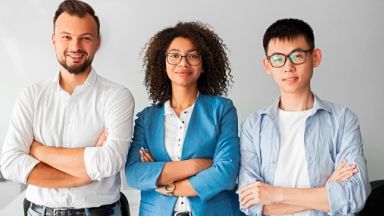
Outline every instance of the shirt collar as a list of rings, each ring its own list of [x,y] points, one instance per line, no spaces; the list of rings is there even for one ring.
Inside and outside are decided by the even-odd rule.
[[[95,70],[95,69],[92,68],[92,69],[88,76],[84,82],[82,86],[94,86],[96,84],[97,78],[97,74]],[[53,80],[53,84],[56,85],[58,90],[62,90],[62,89],[60,85],[60,70],[59,73],[55,75],[54,79]]]
[[[279,109],[280,95],[274,102],[273,104],[261,110],[260,115],[267,115],[271,117],[273,119],[277,119],[279,113]],[[314,96],[314,103],[311,114],[309,115],[314,115],[317,111],[322,110],[324,110],[330,113],[332,113],[332,110],[330,106],[326,102],[322,100],[315,94],[313,94]]]
[[[164,116],[175,114],[175,113],[172,107],[171,108],[170,100],[166,100],[168,101],[164,102]],[[196,103],[197,100],[200,94],[199,91],[196,97],[195,103],[186,109],[182,111],[184,112],[187,112],[192,111],[193,108]]]

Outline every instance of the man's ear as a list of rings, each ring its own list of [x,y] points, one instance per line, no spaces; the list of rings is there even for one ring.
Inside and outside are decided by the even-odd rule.
[[[51,38],[51,42],[54,47],[55,44],[55,33],[52,33]]]
[[[319,48],[315,48],[313,51],[312,58],[313,58],[312,62],[313,60],[313,66],[314,68],[320,65],[322,58],[322,52]]]
[[[98,36],[97,49],[96,49],[97,51],[100,47],[101,43],[101,36],[100,35]]]
[[[272,74],[271,69],[271,67],[267,58],[265,58],[262,60],[262,64],[264,68],[266,74],[270,75]]]

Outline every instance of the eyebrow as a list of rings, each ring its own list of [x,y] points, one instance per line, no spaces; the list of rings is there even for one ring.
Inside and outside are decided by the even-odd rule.
[[[180,52],[180,50],[176,49],[171,49],[166,52]],[[198,52],[200,52],[198,50],[194,49],[190,50],[188,50],[187,53]]]
[[[94,37],[94,34],[90,33],[84,33],[79,35],[80,36],[90,36]],[[74,35],[70,33],[65,31],[61,31],[63,32],[59,32],[58,34],[70,35]]]
[[[310,49],[311,48],[307,49],[303,49],[298,47],[299,48],[296,48],[292,50],[287,54],[280,52],[275,52],[270,55],[267,56],[271,56],[277,54],[282,54],[287,56],[291,54],[296,51],[305,51]]]

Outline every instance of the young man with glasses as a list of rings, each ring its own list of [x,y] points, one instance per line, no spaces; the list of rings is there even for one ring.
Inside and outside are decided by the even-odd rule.
[[[134,106],[134,100],[129,90],[122,86],[107,80],[97,74],[91,64],[100,44],[100,25],[99,20],[91,6],[83,2],[75,0],[66,0],[59,5],[53,20],[53,27],[52,42],[60,67],[59,73],[51,80],[31,85],[22,92],[17,100],[9,129],[3,146],[1,158],[1,170],[7,179],[28,184],[26,198],[31,202],[28,212],[28,216],[43,215],[60,215],[117,216],[121,215],[119,199],[120,195],[120,171],[125,164],[131,140]],[[98,143],[98,138],[104,141]],[[107,129],[108,133],[102,132]]]
[[[241,164],[239,178],[239,197],[242,210],[248,215],[328,215],[352,215],[357,212],[363,207],[370,190],[367,174],[366,160],[363,154],[363,146],[357,117],[348,108],[322,100],[312,92],[310,84],[314,68],[320,64],[322,56],[321,50],[315,47],[313,31],[309,25],[302,20],[294,19],[283,19],[277,21],[268,28],[264,35],[263,43],[266,55],[263,63],[266,73],[272,77],[280,90],[280,97],[270,106],[262,109],[250,115],[243,124],[240,138],[241,146]]]

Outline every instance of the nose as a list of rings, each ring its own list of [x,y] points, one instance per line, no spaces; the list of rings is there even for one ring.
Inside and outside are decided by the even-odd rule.
[[[283,65],[284,72],[294,72],[295,70],[295,66],[291,61],[289,58],[286,60],[284,67]]]
[[[79,41],[80,43],[80,40],[79,39],[74,37],[74,39],[73,37],[70,43],[70,48],[71,50],[75,50],[75,51],[79,49],[80,45]]]
[[[189,62],[187,60],[187,56],[181,56],[181,57],[180,61],[178,65],[181,66],[189,66]]]

